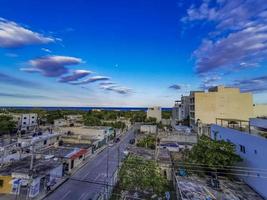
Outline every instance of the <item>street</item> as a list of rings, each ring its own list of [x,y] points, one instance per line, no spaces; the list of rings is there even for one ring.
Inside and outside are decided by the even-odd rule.
[[[118,168],[119,163],[123,158],[124,155],[123,152],[129,144],[129,140],[134,137],[134,129],[130,129],[121,139],[118,143],[116,143],[112,146],[108,146],[104,150],[91,160],[87,163],[72,176],[62,185],[48,196],[44,199],[49,200],[83,200],[96,199],[100,194],[104,195],[107,191],[107,187],[105,184],[109,185],[113,185],[113,176]],[[111,189],[111,187],[108,188]]]

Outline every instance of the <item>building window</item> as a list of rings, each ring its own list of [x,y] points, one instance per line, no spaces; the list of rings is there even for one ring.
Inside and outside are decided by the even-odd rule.
[[[83,158],[82,154],[80,157],[79,155],[79,160]]]
[[[27,119],[27,117],[24,117],[24,119]]]
[[[46,145],[47,144],[47,140],[44,140],[44,143],[42,144]]]
[[[1,189],[4,185],[4,180],[0,179],[0,187]]]
[[[245,153],[246,153],[246,151],[245,146],[241,145],[240,146],[240,152]]]
[[[26,125],[26,122],[23,122],[24,125]]]
[[[254,150],[254,154],[257,154],[257,150]]]
[[[32,116],[32,120],[33,119],[36,117]]]

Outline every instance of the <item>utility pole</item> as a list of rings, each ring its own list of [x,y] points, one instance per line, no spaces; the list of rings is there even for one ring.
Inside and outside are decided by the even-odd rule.
[[[108,133],[107,140],[107,158],[106,173],[106,200],[108,200],[108,195],[109,197],[108,193],[109,189],[108,187],[108,183],[109,173],[108,175],[109,171],[109,135]]]

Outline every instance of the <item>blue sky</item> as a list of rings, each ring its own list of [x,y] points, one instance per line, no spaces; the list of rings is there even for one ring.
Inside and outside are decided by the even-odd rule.
[[[113,0],[78,0],[74,1],[68,0],[63,1],[45,0],[0,0],[0,105],[11,106],[149,106],[157,105],[172,106],[175,100],[192,90],[206,89],[212,86],[220,84],[240,87],[242,91],[253,92],[255,103],[267,103],[267,70],[266,66],[267,50],[267,7],[266,0],[237,0],[233,1],[221,0],[186,1],[182,0]]]

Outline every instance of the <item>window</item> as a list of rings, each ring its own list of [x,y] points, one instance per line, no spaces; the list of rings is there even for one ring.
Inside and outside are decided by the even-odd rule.
[[[79,160],[83,158],[82,154],[80,157],[79,155]]]
[[[242,153],[246,153],[246,151],[245,146],[241,145],[240,146],[240,150]]]
[[[32,116],[32,120],[33,119],[36,117]]]
[[[24,119],[27,119],[27,117],[24,117]]]
[[[254,154],[257,154],[257,150],[254,150]]]
[[[4,180],[0,179],[0,187],[1,189],[4,185]]]
[[[26,125],[26,122],[23,122],[24,125]]]
[[[48,144],[47,143],[47,140],[44,140],[44,145]]]

